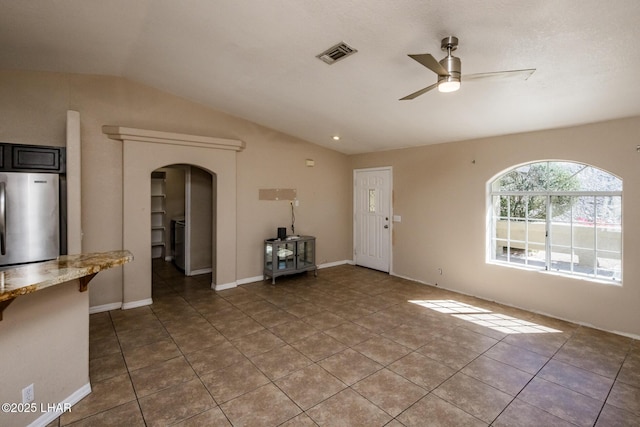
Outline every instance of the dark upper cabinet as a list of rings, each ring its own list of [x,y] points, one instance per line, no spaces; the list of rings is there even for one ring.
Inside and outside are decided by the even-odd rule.
[[[66,149],[63,147],[57,147],[1,143],[0,144],[0,171],[44,172],[57,173],[62,174],[66,173]]]

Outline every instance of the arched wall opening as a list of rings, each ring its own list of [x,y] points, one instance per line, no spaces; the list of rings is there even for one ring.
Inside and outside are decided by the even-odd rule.
[[[190,164],[171,164],[155,170],[151,175],[151,235],[152,259],[160,259],[173,262],[185,276],[194,276],[215,272],[216,247],[215,243],[216,229],[216,213],[217,177],[215,173]]]
[[[212,227],[215,231],[215,257],[212,261],[212,289],[220,290],[236,287],[236,153],[245,148],[242,141],[111,126],[103,126],[103,131],[110,139],[123,141],[123,246],[134,254],[134,261],[123,267],[123,309],[151,304],[151,228],[150,201],[151,195],[150,176],[153,171],[167,165],[176,163],[194,165],[216,176],[215,212],[212,217],[217,219]]]

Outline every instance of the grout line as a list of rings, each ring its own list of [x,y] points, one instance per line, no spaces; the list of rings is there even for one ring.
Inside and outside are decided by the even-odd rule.
[[[359,379],[351,385],[345,383],[333,374],[320,365],[320,362],[340,352],[326,356],[319,360],[313,360],[292,345],[309,337],[305,337],[298,339],[286,339],[274,333],[271,328],[289,322],[289,320],[280,324],[269,327],[255,319],[252,315],[261,314],[253,312],[248,308],[252,302],[261,302],[265,301],[273,305],[276,310],[291,314],[286,309],[299,303],[317,305],[313,303],[313,298],[319,295],[326,297],[327,300],[333,300],[339,297],[341,291],[347,290],[350,297],[353,293],[362,294],[362,299],[367,298],[377,298],[384,294],[388,294],[390,292],[384,292],[373,295],[365,291],[368,289],[375,289],[374,285],[378,283],[387,283],[386,278],[372,281],[369,276],[364,277],[360,277],[356,274],[351,274],[340,277],[340,275],[328,275],[329,271],[327,271],[327,277],[323,277],[325,287],[321,287],[318,283],[314,282],[313,285],[303,289],[290,287],[295,285],[300,282],[295,279],[286,282],[280,286],[271,286],[263,292],[256,292],[256,290],[262,290],[265,283],[256,284],[254,283],[246,285],[234,292],[224,291],[216,293],[217,297],[221,298],[230,305],[230,310],[237,310],[247,317],[260,325],[264,329],[254,332],[267,331],[282,340],[284,344],[275,347],[266,351],[253,356],[251,358],[241,351],[237,344],[237,340],[252,334],[249,334],[234,338],[233,340],[228,337],[217,327],[211,322],[212,314],[203,312],[193,304],[200,299],[199,292],[189,293],[189,289],[192,284],[199,286],[200,282],[196,280],[190,283],[171,283],[171,279],[177,278],[177,276],[164,278],[163,275],[154,275],[154,286],[156,277],[160,278],[161,283],[172,296],[179,298],[192,310],[218,333],[237,351],[256,369],[264,375],[268,380],[268,382],[258,387],[243,393],[228,400],[222,403],[226,403],[239,398],[260,388],[270,384],[274,386],[288,398],[301,412],[288,420],[286,422],[303,414],[310,418],[307,412],[311,409],[342,392],[349,389],[392,418],[390,420],[395,420],[403,414],[408,411],[455,375],[459,373],[465,374],[461,371],[482,356],[498,344],[503,343],[528,351],[533,351],[521,346],[508,343],[504,340],[510,335],[506,335],[499,339],[493,336],[488,337],[498,340],[488,348],[481,352],[471,360],[456,370],[454,368],[454,373],[429,390],[415,383],[404,376],[392,370],[393,373],[426,391],[426,393],[415,402],[408,406],[395,416],[390,414],[365,396],[361,394],[353,388],[354,385],[374,375],[384,369],[389,369],[389,366],[401,359],[415,353],[444,365],[445,364],[419,352],[419,350],[429,345],[429,342],[422,344],[414,349],[409,347],[410,352],[391,362],[384,364],[371,359],[381,367]],[[344,385],[344,388],[316,403],[312,407],[305,410],[282,389],[275,383],[278,381],[290,375],[299,370],[297,369],[279,378],[273,380],[255,364],[252,358],[278,349],[286,345],[289,346],[309,360],[311,363],[300,369],[305,369],[311,366],[317,366]],[[397,308],[402,308],[402,302],[396,301],[384,300],[388,302],[374,307],[368,306],[363,309],[372,311],[355,319],[344,319],[349,324],[365,329],[376,337],[384,338],[392,341],[399,346],[405,346],[384,334],[402,325],[415,326],[414,324],[404,322],[391,328],[381,331],[377,328],[372,330],[356,323],[358,319],[384,312],[393,311]],[[179,346],[175,340],[173,335],[167,330],[166,323],[174,321],[180,321],[179,316],[174,313],[171,313],[168,320],[162,318],[162,311],[157,312],[151,305],[151,312],[159,322],[163,329],[168,335],[178,350],[180,355],[175,357],[183,357],[211,398],[231,425],[231,421],[202,380],[201,376],[194,368],[187,358],[187,356]],[[504,412],[518,397],[522,392],[540,373],[544,368],[565,346],[577,333],[580,328],[579,325],[564,342],[551,356],[541,355],[548,358],[546,361],[526,383],[520,390],[493,420],[490,424],[496,421]],[[124,361],[140,412],[144,418],[140,404],[140,400],[137,396],[129,368],[124,353],[118,332],[116,332],[114,319],[109,311],[109,319],[113,330],[116,335],[121,355]],[[631,345],[629,345],[624,359],[609,390],[608,397],[621,371],[622,366],[628,357],[631,351]],[[326,331],[340,326],[346,324],[343,323],[328,329],[318,330],[309,323],[309,328],[314,329],[313,335],[321,333],[331,337]],[[258,300],[244,301],[236,295],[248,295],[251,291]],[[356,352],[364,357],[370,358],[353,347],[359,344],[349,345],[341,351],[351,350]],[[394,290],[397,294],[398,290],[403,296],[407,288],[403,282],[400,282],[399,288]],[[349,298],[344,302],[335,304],[336,308],[346,306],[353,299]],[[301,317],[294,315],[296,321],[304,321],[304,319],[317,314],[307,315],[306,314]],[[470,329],[465,328],[456,324],[454,329],[461,327],[471,332],[484,336],[488,336]],[[502,391],[493,386],[475,378],[476,377],[470,377],[497,390]],[[461,408],[450,402],[448,403],[458,408],[476,419],[480,420]],[[298,301],[282,303],[283,299],[286,300],[293,299]],[[604,402],[597,417],[596,422],[600,415],[604,407]],[[335,314],[332,310],[324,310],[319,313],[326,312]],[[186,419],[189,419],[199,415],[205,411],[193,415]],[[357,281],[353,282],[353,277],[357,277]],[[432,341],[437,339],[441,340],[443,339],[434,337]],[[457,341],[451,343],[458,346]],[[445,291],[447,296],[450,291]],[[213,371],[207,371],[204,375]],[[164,297],[170,294],[163,294]],[[521,370],[520,368],[515,367],[513,368]],[[541,354],[534,351],[532,353]],[[579,370],[584,368],[577,367]],[[331,303],[332,308],[335,305]],[[555,384],[562,387],[561,384]],[[145,424],[149,422],[144,420]],[[506,362],[496,361],[502,363]],[[606,397],[604,401],[606,404]]]
[[[491,424],[496,421],[499,416],[510,406],[513,401],[515,401],[522,392],[534,379],[539,378],[540,380],[547,381],[544,378],[538,377],[539,373],[548,365],[561,350],[571,339],[576,333],[580,327],[575,328],[571,334],[565,341],[548,359],[538,370],[532,377],[521,389],[512,400],[510,404],[505,407],[497,417],[493,420]],[[552,416],[563,420],[564,421],[568,421],[556,415],[549,412],[543,408],[539,408],[538,406],[525,402],[525,403],[543,411]],[[591,398],[591,396],[587,396],[583,394],[562,385],[551,382],[549,383],[559,386],[568,390]],[[568,363],[567,363],[569,366],[574,366]],[[601,411],[604,405],[603,401],[603,405],[600,410]],[[576,367],[575,368],[581,369],[583,368]],[[524,349],[530,351],[532,350]],[[597,416],[596,419],[597,422]],[[595,426],[595,420],[594,423]]]
[[[595,421],[594,420],[594,425],[596,425],[598,420],[600,417],[608,399],[616,383],[624,365],[632,350],[632,341],[630,341],[624,358],[618,370],[610,388],[605,398],[602,406],[599,411]]]
[[[207,392],[216,406],[222,413],[231,425],[231,421],[228,418],[211,392],[202,380],[200,374],[196,371],[184,352],[175,340],[173,335],[167,330],[162,320],[158,318],[163,327],[186,362],[193,371],[197,379]],[[187,304],[197,312],[200,317],[204,318],[206,322],[210,324],[219,333],[221,333],[207,318],[203,316],[197,308],[196,308],[178,292],[173,289],[171,290]],[[180,422],[196,417],[201,414],[214,408],[210,408],[193,415],[183,420],[177,421]],[[157,318],[157,313],[154,312]],[[144,418],[144,412],[143,415],[143,420]],[[145,424],[146,426],[146,419]]]

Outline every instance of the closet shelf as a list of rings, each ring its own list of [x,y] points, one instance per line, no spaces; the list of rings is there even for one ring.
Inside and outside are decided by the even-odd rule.
[[[166,226],[166,172],[160,171],[154,171],[151,176],[151,228],[152,236],[151,238],[152,258],[165,258],[166,250],[165,234]]]

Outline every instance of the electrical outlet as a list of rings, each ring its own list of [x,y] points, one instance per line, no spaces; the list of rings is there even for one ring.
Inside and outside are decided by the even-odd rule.
[[[25,404],[33,402],[35,400],[34,391],[34,384],[31,384],[26,387],[22,389],[22,403]]]

